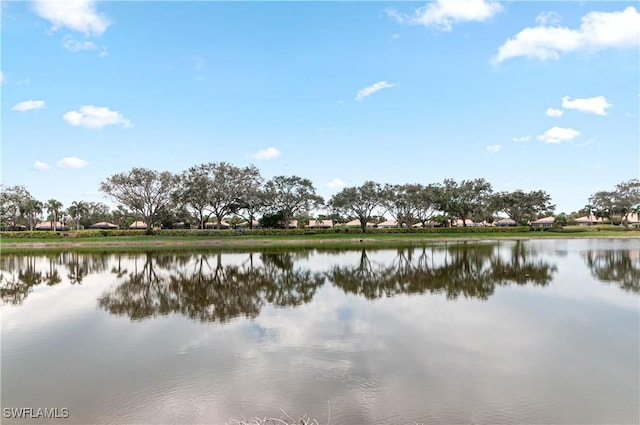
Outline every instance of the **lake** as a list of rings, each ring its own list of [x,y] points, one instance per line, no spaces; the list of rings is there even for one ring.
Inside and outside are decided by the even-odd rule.
[[[251,252],[180,251],[2,254],[0,258],[2,317],[2,423],[225,424],[245,418],[312,418],[324,424],[640,424],[640,239],[573,239],[433,244],[389,249],[297,250],[268,249]],[[9,418],[21,412],[32,419]]]

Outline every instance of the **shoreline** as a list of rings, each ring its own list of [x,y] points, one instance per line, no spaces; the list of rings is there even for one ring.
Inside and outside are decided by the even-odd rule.
[[[62,249],[103,248],[107,249],[138,248],[162,249],[171,248],[181,249],[196,248],[235,248],[276,247],[280,246],[294,248],[299,247],[308,248],[330,246],[363,246],[417,244],[430,244],[444,242],[489,242],[506,240],[515,241],[543,239],[636,239],[640,240],[640,234],[600,235],[593,234],[521,235],[492,235],[472,237],[468,235],[440,237],[409,236],[380,238],[367,235],[355,238],[309,238],[299,239],[291,238],[287,239],[261,238],[242,239],[222,238],[200,240],[196,239],[181,239],[173,240],[169,238],[158,240],[130,240],[78,241],[74,240],[31,242],[6,242],[0,241],[0,253],[6,250],[35,250]]]

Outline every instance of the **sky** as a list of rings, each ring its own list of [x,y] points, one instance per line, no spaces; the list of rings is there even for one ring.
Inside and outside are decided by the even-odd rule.
[[[343,187],[360,185],[368,179],[382,183],[438,183],[446,179],[487,179],[496,191],[543,190],[550,194],[557,212],[573,212],[583,207],[595,191],[612,189],[618,183],[640,177],[640,7],[638,2],[559,2],[464,0],[439,0],[431,2],[186,1],[37,1],[1,2],[1,178],[4,185],[24,185],[37,200],[59,199],[65,207],[78,200],[113,203],[97,189],[107,177],[139,167],[178,173],[196,164],[223,161],[239,166],[256,165],[266,180],[277,175],[296,175],[309,178],[326,201]]]

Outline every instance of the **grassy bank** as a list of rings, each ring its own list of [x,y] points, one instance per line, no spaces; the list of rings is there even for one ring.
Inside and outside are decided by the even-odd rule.
[[[25,232],[19,232],[20,237],[7,237],[7,232],[0,234],[0,247],[1,251],[55,249],[90,249],[94,248],[111,250],[136,248],[171,249],[201,248],[222,249],[244,249],[259,246],[277,246],[303,248],[312,248],[320,246],[325,248],[357,245],[376,246],[387,246],[411,244],[421,244],[450,241],[511,240],[558,238],[640,238],[640,230],[568,229],[561,231],[531,231],[527,228],[514,229],[507,231],[500,229],[482,229],[476,228],[453,232],[439,231],[422,231],[418,232],[388,231],[393,229],[366,233],[325,231],[305,232],[292,233],[288,231],[270,234],[252,234],[222,231],[214,231],[205,233],[188,231],[161,231],[149,236],[143,233],[127,234],[121,231],[117,236],[110,234],[103,235],[62,233],[46,232],[48,237],[42,232],[38,232],[37,237],[31,237]]]

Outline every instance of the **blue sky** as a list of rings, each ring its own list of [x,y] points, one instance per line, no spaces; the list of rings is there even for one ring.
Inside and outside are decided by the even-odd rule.
[[[639,104],[640,100],[640,13],[638,2],[539,2],[468,0],[425,2],[159,2],[77,1],[2,1],[2,116],[2,184],[24,184],[38,200],[58,199],[66,206],[75,200],[108,202],[97,188],[109,176],[138,166],[175,172],[203,162],[226,161],[239,166],[255,164],[266,178],[294,174],[309,178],[326,199],[341,188],[372,180],[384,183],[428,183],[484,177],[497,190],[546,190],[561,213],[584,207],[590,194],[640,176]]]

